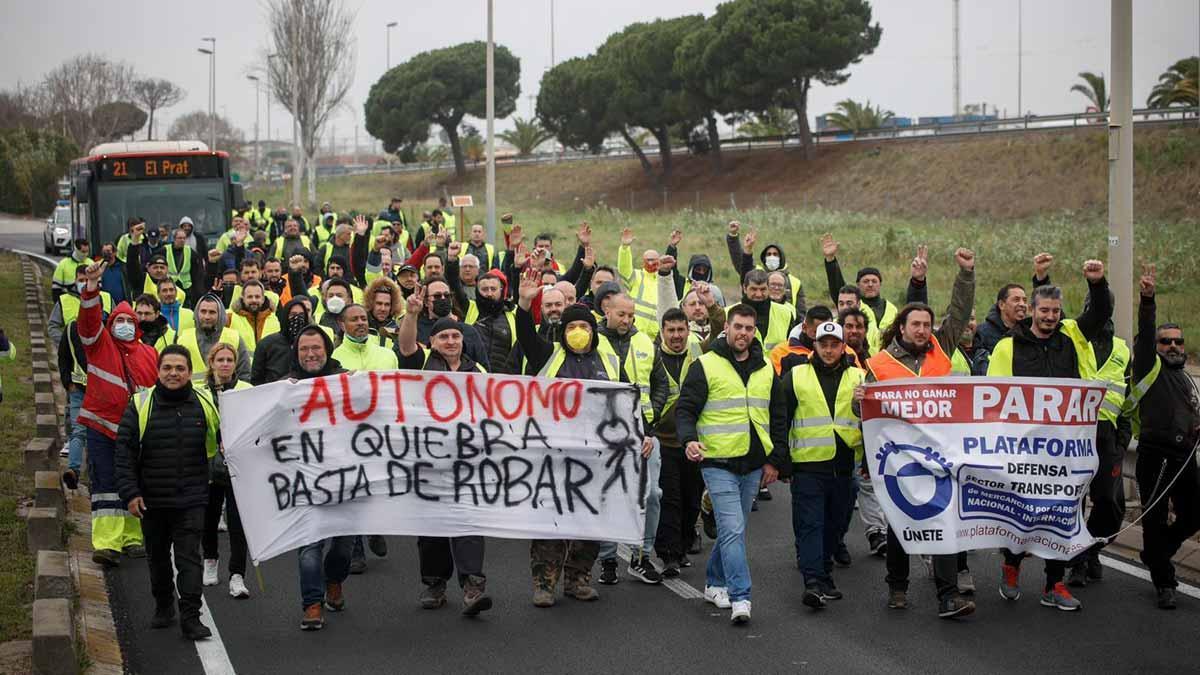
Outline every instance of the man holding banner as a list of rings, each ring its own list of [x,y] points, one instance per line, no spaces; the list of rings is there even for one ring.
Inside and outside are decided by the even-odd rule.
[[[324,625],[322,605],[331,612],[341,612],[346,607],[341,586],[348,576],[354,541],[354,536],[336,536],[308,543],[299,549],[300,582],[304,614],[300,628],[307,631],[323,629]],[[298,332],[292,348],[293,359],[290,377],[296,380],[304,380],[346,372],[337,360],[332,358],[333,344],[327,333],[319,325],[311,324]],[[330,550],[324,553],[327,542]]]
[[[441,537],[423,537],[417,539],[421,578],[426,587],[420,597],[420,604],[427,609],[437,609],[445,604],[446,585],[453,571],[457,568],[459,584],[464,591],[462,615],[473,616],[492,608],[492,600],[485,592],[486,578],[482,571],[485,546],[483,536]],[[401,369],[449,372],[486,372],[480,366],[463,353],[463,331],[460,323],[450,317],[439,318],[429,332],[430,350],[424,350],[417,342],[418,318],[424,307],[425,291],[423,286],[408,297],[406,313],[400,324],[397,339]]]
[[[953,352],[970,318],[975,291],[974,252],[960,247],[954,255],[960,269],[954,283],[949,310],[940,328],[934,331],[934,311],[927,305],[912,302],[900,310],[882,337],[883,349],[867,360],[867,382],[883,382],[894,379],[944,377],[950,375],[952,367],[948,354]],[[955,618],[973,613],[976,605],[962,597],[957,585],[957,556],[953,554],[933,555],[933,569],[939,603],[938,616],[944,618]],[[894,528],[893,518],[889,516],[887,551],[887,581],[889,588],[888,608],[906,609],[909,572],[909,554],[902,546]],[[859,388],[855,397],[861,400],[864,392]]]
[[[1083,272],[1088,284],[1088,303],[1077,321],[1063,319],[1061,288],[1054,286],[1040,286],[1034,290],[1031,300],[1031,316],[1015,324],[1009,335],[998,342],[992,353],[987,376],[1006,376],[1052,378],[1074,378],[1093,380],[1097,378],[1094,355],[1088,341],[1095,339],[1112,314],[1112,304],[1102,262],[1090,259],[1084,263]],[[1045,563],[1046,579],[1040,603],[1066,611],[1077,611],[1082,605],[1069,591],[1063,581],[1066,565],[1063,560],[1048,558]],[[1020,598],[1019,573],[1023,554],[1005,548],[1000,593],[1007,600],[1014,601]]]

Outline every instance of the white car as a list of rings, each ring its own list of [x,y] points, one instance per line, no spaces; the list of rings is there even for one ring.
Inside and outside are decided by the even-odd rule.
[[[72,216],[70,207],[61,207],[56,207],[51,217],[47,219],[44,234],[44,252],[49,254],[70,252],[71,240]]]

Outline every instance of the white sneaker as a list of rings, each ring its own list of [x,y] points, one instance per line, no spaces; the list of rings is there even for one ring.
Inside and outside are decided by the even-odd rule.
[[[740,624],[748,622],[751,616],[751,601],[747,600],[732,601],[731,623]]]
[[[223,509],[218,525],[218,532],[227,532],[228,530],[226,519],[225,511]]]
[[[64,444],[60,451],[59,456],[65,458],[69,457],[69,446]]]
[[[229,587],[229,595],[234,598],[244,599],[250,596],[248,589],[244,582],[243,576],[239,574],[234,574],[230,576]]]
[[[214,586],[218,584],[219,580],[219,561],[214,559],[204,559],[203,581],[202,582],[204,586]]]
[[[713,587],[705,586],[704,593],[705,601],[710,603],[719,608],[725,609],[731,607],[727,589],[723,587]]]

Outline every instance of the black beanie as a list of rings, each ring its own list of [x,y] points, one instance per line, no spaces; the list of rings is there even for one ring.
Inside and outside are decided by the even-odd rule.
[[[457,330],[461,333],[464,332],[462,324],[456,320],[449,317],[444,317],[436,320],[430,331],[430,338],[445,330]]]
[[[873,275],[877,277],[882,281],[882,276],[878,268],[872,267],[863,267],[857,272],[856,283],[861,280],[864,276]]]

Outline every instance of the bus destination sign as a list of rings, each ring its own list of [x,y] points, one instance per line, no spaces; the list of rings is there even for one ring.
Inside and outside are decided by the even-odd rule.
[[[183,156],[159,156],[106,158],[100,161],[100,180],[141,180],[193,178],[211,178],[220,177],[220,157],[212,155],[187,155]]]

